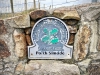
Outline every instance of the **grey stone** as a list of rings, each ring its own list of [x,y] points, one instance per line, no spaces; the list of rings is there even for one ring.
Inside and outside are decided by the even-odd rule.
[[[46,61],[48,60],[36,60],[32,61],[32,60],[27,64],[25,65],[29,67],[26,68],[30,68],[32,69],[27,69],[27,71],[25,71],[25,73],[26,75],[30,74],[35,75],[80,75],[80,72],[78,66],[77,66],[73,64],[66,64],[58,61],[50,60]],[[33,63],[33,67],[32,65]],[[34,65],[35,64],[37,65]],[[37,69],[34,69],[35,68]]]
[[[100,60],[100,52],[97,52],[95,57],[92,59],[96,60]]]
[[[81,69],[82,73],[86,73],[86,69],[87,69],[91,61],[91,59],[85,59],[87,60],[83,60],[83,61],[78,63],[79,68]]]
[[[5,69],[4,68],[4,72],[10,72],[14,73],[14,72],[16,65],[17,64],[12,63],[8,63],[4,65]]]
[[[0,65],[0,69],[3,69],[3,65]]]
[[[2,59],[0,59],[0,62],[2,62]]]
[[[14,17],[7,19],[4,20],[12,27],[17,28],[25,28],[30,27],[30,19],[29,15],[21,15],[19,16]]]
[[[98,33],[100,36],[100,15],[97,20],[98,24]]]
[[[85,14],[87,20],[88,19],[90,21],[92,21],[96,19],[97,19],[100,14],[99,15],[100,11],[100,7],[99,9],[97,9],[89,11]]]
[[[87,20],[91,21],[97,19],[100,14],[99,15],[100,11],[100,4],[99,4],[95,3],[97,4],[93,4],[89,5],[91,4],[87,5],[89,4],[81,6],[77,8],[77,11],[80,13],[82,14],[80,15],[84,14],[84,18],[85,16]]]
[[[0,71],[0,75],[3,75],[2,71],[1,73]]]
[[[88,58],[93,59],[95,59],[97,56],[97,51],[96,53],[92,52],[91,54],[90,52]]]
[[[8,57],[3,60],[6,64],[7,63],[10,62],[10,58]]]
[[[91,34],[90,41],[91,39],[90,48],[90,52],[97,52],[97,43],[98,39],[97,30],[97,22],[96,21],[92,21],[91,23],[90,21]]]
[[[88,74],[89,75],[100,75],[100,62],[92,62],[89,66],[87,70]]]
[[[10,68],[6,68],[5,67],[4,72],[9,72],[14,73],[14,68],[8,67]]]
[[[4,72],[3,75],[14,75],[10,72]]]
[[[3,71],[3,69],[1,69],[0,72],[1,74]]]
[[[0,64],[1,65],[5,64],[1,61]]]

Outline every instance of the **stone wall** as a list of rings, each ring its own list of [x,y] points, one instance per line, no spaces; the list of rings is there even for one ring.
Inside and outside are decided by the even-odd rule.
[[[86,4],[77,6],[69,7],[63,7],[55,9],[51,11],[41,10],[36,10],[29,13],[31,14],[17,16],[15,17],[9,18],[2,20],[0,20],[0,75],[100,75],[100,32],[99,27],[100,29],[100,3],[92,4]],[[27,46],[32,45],[31,39],[30,34],[31,36],[31,30],[35,23],[40,19],[48,16],[51,17],[56,17],[60,19],[65,22],[69,29],[70,34],[70,38],[68,44],[74,47],[72,59],[68,59],[58,60],[60,59],[52,60],[28,60],[27,49],[28,51]]]

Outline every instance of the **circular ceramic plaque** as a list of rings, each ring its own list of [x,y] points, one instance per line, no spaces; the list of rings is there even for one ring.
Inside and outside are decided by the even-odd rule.
[[[28,49],[29,49],[29,58],[32,54],[33,55],[32,58],[46,59],[57,58],[64,58],[67,52],[67,55],[70,51],[70,49],[68,49],[68,46],[66,49],[65,45],[67,45],[69,38],[69,31],[66,24],[64,22],[57,18],[53,17],[47,17],[45,18],[44,18],[38,21],[34,26],[31,33],[31,37],[33,44],[34,45],[30,47],[30,45]],[[67,49],[66,51],[64,50]]]

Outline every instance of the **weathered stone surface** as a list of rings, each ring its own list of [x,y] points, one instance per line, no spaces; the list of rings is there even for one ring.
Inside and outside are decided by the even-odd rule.
[[[75,7],[80,15],[85,14],[92,11],[93,10],[98,10],[96,9],[100,8],[100,3],[98,2],[94,3],[92,3],[79,5],[75,6]],[[89,14],[88,17],[91,17]],[[92,13],[95,14],[95,13],[96,12]]]
[[[88,70],[88,75],[100,75],[100,62],[98,63],[93,63],[89,65]]]
[[[22,15],[14,17],[4,20],[6,21],[7,21],[7,22],[11,27],[18,28],[25,28],[30,27],[30,19],[29,15]]]
[[[41,66],[42,65],[37,62],[34,62],[30,61],[29,63],[25,65],[25,72],[31,72],[35,70],[39,70]]]
[[[71,33],[77,33],[77,29],[78,31],[77,26],[68,26],[70,34]]]
[[[34,60],[36,61],[31,61],[27,64],[26,64],[25,68],[26,66],[25,70],[25,74],[28,75],[26,74],[35,75],[80,75],[80,70],[79,72],[78,66],[77,66],[73,64],[65,64],[61,62],[57,61],[50,60],[46,61],[48,60]]]
[[[37,10],[30,12],[30,15],[31,19],[35,20],[48,16],[48,12],[44,10]]]
[[[15,44],[15,54],[19,57],[25,57],[26,55],[26,48],[27,48],[26,44],[26,40],[24,31],[21,29],[15,29],[14,33],[13,34],[16,46]]]
[[[30,35],[26,35],[26,41],[28,45],[32,45],[31,36]]]
[[[81,73],[86,73],[87,68],[88,68],[91,61],[91,59],[85,59],[87,60],[83,60],[83,61],[78,63],[79,68],[81,69]]]
[[[65,7],[60,7],[62,8],[55,9],[53,12],[53,16],[54,16],[61,19],[73,19],[80,20],[80,18],[77,11],[75,10],[77,9],[69,9]]]
[[[93,59],[95,59],[97,56],[97,51],[96,53],[92,52],[93,53],[89,53],[88,58]]]
[[[99,16],[97,23],[98,21],[98,36],[99,34],[97,46],[97,50],[100,51],[100,18]]]
[[[98,9],[94,7],[94,8],[90,8],[91,9],[90,11],[87,12],[87,13],[85,13],[86,19],[88,19],[89,21],[97,19],[100,14],[99,13],[100,13],[100,5]],[[91,10],[95,8],[95,10]]]
[[[1,75],[13,75],[13,73],[9,72],[5,72]]]
[[[98,24],[98,35],[100,35],[100,15],[97,20]]]
[[[96,4],[98,3],[94,4],[88,4],[77,8],[78,12],[82,14],[80,15],[84,14],[84,16],[87,20],[91,21],[97,19],[100,14],[100,3]]]
[[[10,72],[14,73],[15,69],[15,68],[17,64],[13,63],[14,62],[11,62],[4,64],[4,68],[5,68],[3,72]]]
[[[7,31],[4,25],[4,21],[2,20],[0,20],[0,35],[7,33]]]
[[[90,41],[91,39],[90,48],[90,52],[97,52],[97,43],[98,39],[97,30],[97,22],[96,21],[92,21],[91,23],[90,21],[91,34],[91,36]]]
[[[25,31],[26,34],[28,35],[32,34],[31,33],[32,28],[26,28]]]
[[[3,65],[0,65],[0,69],[3,69]]]
[[[0,63],[0,65],[3,65],[4,64],[1,60]]]
[[[20,72],[24,70],[25,63],[24,65],[21,61],[17,66],[15,70],[15,71],[19,71]]]
[[[10,53],[6,44],[3,40],[0,39],[0,58],[8,57],[10,54]]]
[[[82,25],[76,35],[75,40],[74,47],[74,51],[73,56],[74,54],[74,59],[77,61],[81,61],[82,60],[87,56],[89,43],[90,36],[91,32],[88,25],[83,25],[83,27]]]
[[[5,59],[4,57],[3,62],[7,63],[10,62],[10,58],[8,57],[6,58]]]
[[[70,34],[69,41],[68,40],[68,45],[73,45],[74,43],[75,34]]]
[[[100,60],[100,51],[92,54],[93,56],[95,53],[95,56],[91,59],[96,60]]]

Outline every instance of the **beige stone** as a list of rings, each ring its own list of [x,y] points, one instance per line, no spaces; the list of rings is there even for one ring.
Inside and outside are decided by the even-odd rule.
[[[51,60],[46,61],[48,60],[31,60],[27,65],[26,63],[25,69],[25,73],[26,75],[30,74],[35,75],[80,75],[80,72],[78,66],[77,66],[73,64],[68,64],[57,61]]]
[[[26,41],[28,45],[32,45],[31,36],[30,35],[26,35]]]
[[[76,35],[75,40],[74,47],[74,51],[73,56],[74,54],[74,58],[76,61],[80,61],[86,58],[88,51],[89,44],[90,40],[89,41],[91,33],[91,32],[88,25],[84,25],[81,27],[80,28]]]
[[[5,20],[11,27],[18,28],[25,28],[30,27],[30,19],[29,15],[18,15],[20,16],[11,17],[13,18],[5,19]]]
[[[29,62],[29,63],[25,65],[25,72],[31,72],[35,70],[38,70],[40,68],[40,64],[37,62]]]
[[[24,32],[22,29],[15,29],[13,36],[14,36],[15,46],[15,53],[17,56],[23,58],[21,57],[26,57],[26,48],[27,48],[26,44],[26,40]]]
[[[23,71],[24,70],[24,66],[26,66],[21,62],[17,65],[16,70],[17,71]]]
[[[55,9],[53,12],[53,16],[54,16],[61,19],[73,19],[80,20],[80,16],[79,16],[77,11],[75,10],[77,9],[65,8],[67,7],[63,7],[61,8]]]

